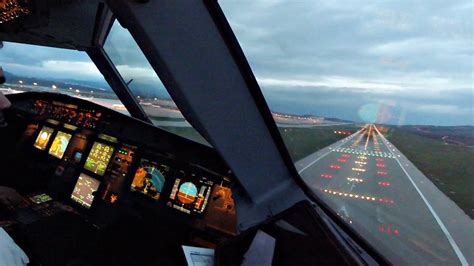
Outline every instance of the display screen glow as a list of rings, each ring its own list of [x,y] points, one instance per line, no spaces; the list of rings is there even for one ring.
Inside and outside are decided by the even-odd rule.
[[[33,146],[41,150],[45,150],[46,147],[52,134],[54,131],[55,130],[49,127],[43,126]]]
[[[103,176],[106,170],[108,164],[113,153],[114,149],[113,147],[99,142],[95,142],[87,158],[85,163],[84,168],[98,175]]]
[[[71,199],[85,207],[90,208],[94,199],[94,193],[99,187],[100,183],[101,182],[85,174],[81,173],[77,181],[71,196]]]
[[[169,167],[163,164],[157,164],[159,163],[149,161],[145,159],[142,159],[139,167],[136,172],[133,180],[131,186],[131,190],[134,191],[139,192],[153,199],[158,200],[163,189],[167,176],[169,172]]]
[[[60,159],[62,159],[62,158],[67,147],[72,136],[73,135],[69,134],[59,131],[54,139],[50,149],[49,150],[49,154],[54,156]]]
[[[181,171],[178,173],[171,191],[167,205],[182,212],[189,214],[193,213],[196,214],[202,214],[206,208],[213,185],[213,181],[209,180],[204,176],[199,176],[195,174],[187,174]]]

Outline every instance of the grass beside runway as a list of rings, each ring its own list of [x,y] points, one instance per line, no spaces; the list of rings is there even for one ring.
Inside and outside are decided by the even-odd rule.
[[[474,219],[474,153],[473,149],[466,146],[448,145],[441,141],[418,135],[399,128],[392,128],[386,138],[393,144],[422,172],[446,195],[450,198],[468,215]]]
[[[308,128],[299,128],[285,127],[279,128],[281,134],[289,152],[294,162],[299,160],[346,137],[348,135],[336,134],[333,131],[349,131],[353,133],[362,128],[355,125],[341,125],[339,126],[324,126]]]

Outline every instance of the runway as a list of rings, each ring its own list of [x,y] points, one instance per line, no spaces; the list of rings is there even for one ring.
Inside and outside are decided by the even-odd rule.
[[[348,223],[394,264],[420,264],[465,265],[472,264],[474,251],[474,222],[466,215],[448,198],[441,192],[404,156],[383,136],[375,125],[367,125],[358,132],[297,162],[296,166],[301,176],[312,189],[336,211],[338,215]]]

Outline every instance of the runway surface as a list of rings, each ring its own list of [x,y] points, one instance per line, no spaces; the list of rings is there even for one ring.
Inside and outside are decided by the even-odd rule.
[[[301,176],[312,189],[336,211],[338,215],[348,223],[394,264],[418,264],[423,263],[445,265],[467,265],[473,263],[474,245],[474,222],[440,191],[402,154],[383,136],[375,125],[367,125],[358,132],[297,162],[296,166]]]

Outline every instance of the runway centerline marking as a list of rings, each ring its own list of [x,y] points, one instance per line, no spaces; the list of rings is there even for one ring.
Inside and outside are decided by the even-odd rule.
[[[365,144],[365,148],[363,149],[367,150],[368,145],[372,129],[372,125],[369,126],[369,131],[367,137],[366,143]]]

